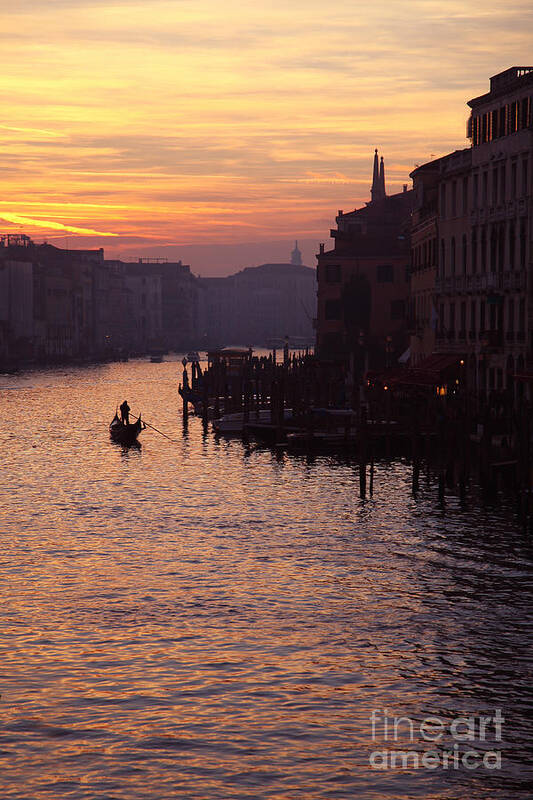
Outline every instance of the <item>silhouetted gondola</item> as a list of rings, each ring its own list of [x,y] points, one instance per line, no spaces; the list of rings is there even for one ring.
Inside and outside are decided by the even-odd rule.
[[[113,440],[125,445],[131,445],[137,443],[137,438],[141,431],[146,427],[139,416],[136,422],[125,425],[116,413],[109,427],[110,435]]]

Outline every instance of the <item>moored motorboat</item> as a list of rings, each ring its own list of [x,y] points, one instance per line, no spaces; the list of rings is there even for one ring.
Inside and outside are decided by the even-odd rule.
[[[287,433],[287,446],[292,447],[307,447],[311,446],[326,447],[340,447],[348,444],[353,445],[356,441],[356,429],[357,417],[353,409],[337,408],[311,408],[303,421],[301,429]]]
[[[244,411],[226,414],[219,418],[214,420],[212,424],[214,431],[218,434],[232,435],[233,434],[241,434],[244,432],[254,432],[260,428],[264,428],[277,427],[272,425],[272,413],[270,409],[262,409],[258,412],[251,409],[246,417]],[[293,414],[291,409],[285,409],[284,414],[284,422],[286,423],[292,419]]]
[[[247,420],[243,411],[225,414],[212,422],[213,429],[216,433],[229,435],[234,434],[239,434],[243,433],[246,424],[248,420],[257,418],[256,411],[249,412]],[[258,417],[260,421],[265,422],[270,421],[270,410],[261,410]]]
[[[142,421],[140,415],[134,423],[125,424],[116,413],[109,427],[110,437],[115,441],[125,445],[131,445],[137,443],[137,438],[140,433],[146,426]]]

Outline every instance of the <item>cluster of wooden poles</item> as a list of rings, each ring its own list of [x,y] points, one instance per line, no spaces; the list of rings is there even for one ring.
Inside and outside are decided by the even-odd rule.
[[[198,365],[192,365],[191,389],[198,401],[196,408],[206,426],[210,417],[218,418],[224,414],[243,412],[245,422],[264,409],[270,409],[272,424],[283,438],[285,410],[290,408],[297,419],[313,408],[352,407],[357,421],[355,436],[350,439],[349,447],[359,466],[361,499],[373,494],[376,461],[399,455],[407,456],[412,462],[412,492],[416,496],[420,488],[420,476],[424,466],[438,476],[438,503],[445,508],[447,491],[458,493],[461,505],[466,506],[472,485],[479,486],[483,502],[495,502],[502,489],[516,499],[518,513],[527,527],[533,526],[533,460],[531,408],[527,402],[495,394],[483,400],[457,392],[444,398],[427,391],[412,395],[395,394],[391,391],[361,392],[358,384],[347,393],[346,374],[337,364],[320,361],[310,354],[287,355],[280,362],[274,356],[244,359],[238,369],[223,361],[214,361],[203,374]],[[184,398],[183,417],[187,421],[188,403]],[[387,422],[383,427],[374,424],[378,419]]]

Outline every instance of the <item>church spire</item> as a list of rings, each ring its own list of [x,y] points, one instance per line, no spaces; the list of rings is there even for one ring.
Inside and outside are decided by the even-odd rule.
[[[374,156],[373,173],[373,179],[371,193],[371,200],[374,201],[378,199],[379,191],[379,172],[378,151],[376,147]]]
[[[371,192],[371,201],[374,202],[384,199],[386,195],[385,192],[385,187],[384,166],[383,157],[381,157],[381,163],[379,163],[378,152],[376,147],[374,156],[373,173],[373,180]]]

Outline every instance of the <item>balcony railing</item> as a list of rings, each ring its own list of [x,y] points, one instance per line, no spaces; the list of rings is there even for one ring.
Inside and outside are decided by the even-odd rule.
[[[523,290],[526,286],[526,273],[523,271],[516,271],[496,272],[485,274],[465,275],[446,277],[445,278],[439,277],[435,279],[435,290],[436,294],[448,294],[468,292],[490,292],[496,290]]]

